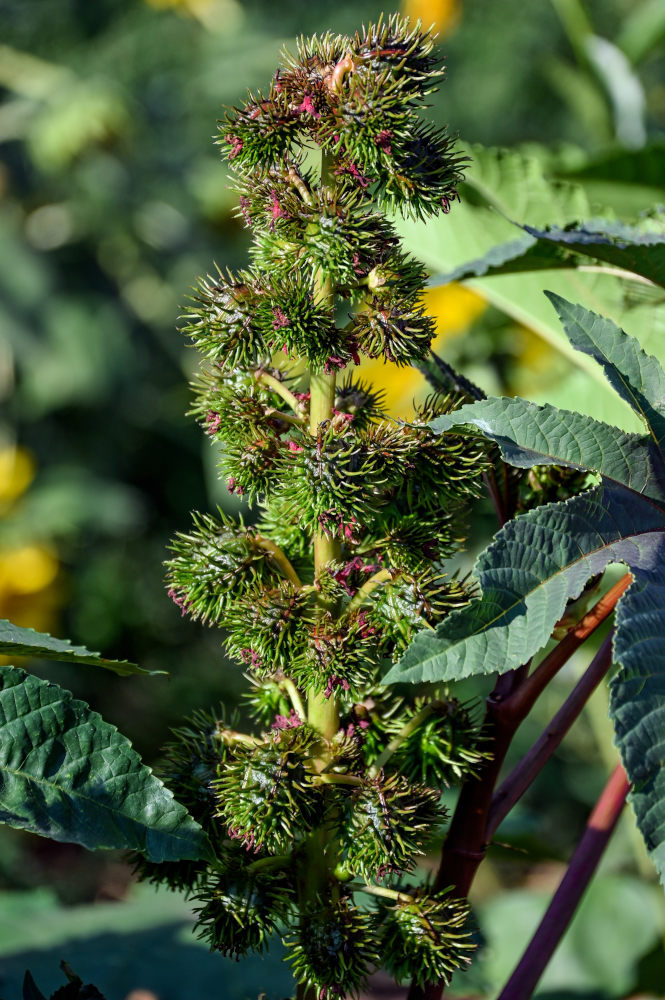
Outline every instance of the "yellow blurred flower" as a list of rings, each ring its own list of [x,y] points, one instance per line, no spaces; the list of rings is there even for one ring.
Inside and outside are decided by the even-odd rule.
[[[427,289],[424,294],[425,310],[436,319],[436,335],[431,347],[435,351],[439,351],[447,339],[464,334],[476,318],[483,313],[488,305],[479,295],[462,285],[455,283]],[[356,371],[358,376],[384,388],[388,413],[395,417],[407,419],[413,414],[413,403],[423,399],[430,391],[424,377],[415,368],[404,368],[385,363],[380,359],[365,359]]]
[[[35,461],[29,452],[21,448],[10,447],[0,450],[0,504],[9,504],[22,495],[30,484],[35,475]]]
[[[58,572],[58,562],[53,552],[45,547],[36,545],[27,545],[21,547],[0,551],[0,602],[3,594],[12,593],[18,595],[26,595],[40,592],[52,583]]]
[[[461,17],[460,0],[403,0],[401,7],[402,13],[410,18],[413,23],[420,18],[424,28],[429,28],[432,24],[440,36],[447,34],[455,27]]]
[[[48,546],[34,542],[20,545],[9,544],[0,551],[0,618],[10,620],[16,625],[34,628],[38,631],[52,631],[55,622],[60,601],[59,589],[55,585],[59,570],[57,555]],[[11,447],[0,450],[0,514],[18,500],[31,484],[36,470],[34,458],[28,451],[22,448]],[[7,657],[0,657],[0,663],[11,662]]]

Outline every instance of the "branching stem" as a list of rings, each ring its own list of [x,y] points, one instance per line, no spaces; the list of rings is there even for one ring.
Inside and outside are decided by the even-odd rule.
[[[371,575],[368,579],[358,590],[347,607],[347,613],[351,613],[364,604],[371,593],[380,585],[393,579],[393,571],[387,569],[383,569]]]
[[[567,870],[537,930],[528,945],[523,956],[497,1000],[529,1000],[564,933],[590,881],[619,818],[630,787],[623,766],[619,764],[610,777],[589,819],[584,833],[572,856]]]
[[[364,782],[358,776],[341,773],[327,772],[317,774],[312,780],[312,784],[321,784],[362,786]]]
[[[396,902],[407,903],[411,903],[415,900],[408,894],[404,893],[381,886],[365,884],[357,887],[359,891],[375,896],[391,899]]]
[[[249,746],[255,746],[259,745],[264,741],[260,738],[233,730],[224,729],[219,731],[219,734],[224,743],[231,744],[241,744]]]
[[[503,782],[493,797],[488,817],[485,838],[489,842],[503,820],[529,787],[552,755],[581,712],[592,693],[609,670],[612,660],[611,636],[608,636],[582,677],[538,740]]]
[[[304,408],[303,404],[288,388],[284,383],[274,376],[264,371],[258,370],[255,376],[257,381],[269,388],[283,399],[292,409],[300,422],[304,420]],[[283,413],[277,413],[283,419],[287,419]]]
[[[302,584],[292,565],[280,547],[269,539],[257,534],[253,540],[256,545],[269,553],[272,560],[279,568],[287,579],[298,589],[302,588]]]

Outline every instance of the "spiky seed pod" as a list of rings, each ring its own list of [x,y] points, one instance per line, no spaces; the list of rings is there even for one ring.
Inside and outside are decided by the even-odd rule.
[[[458,522],[459,511],[429,513],[420,511],[404,512],[404,506],[393,499],[392,503],[379,510],[363,539],[363,549],[368,550],[374,558],[380,558],[399,573],[412,574],[421,572],[434,561],[439,562],[456,552],[463,541]]]
[[[356,431],[362,431],[371,425],[374,421],[382,419],[385,415],[385,391],[380,389],[376,390],[369,384],[357,379],[351,375],[347,375],[341,384],[337,386],[334,405],[337,412],[345,415]]]
[[[213,871],[195,894],[195,900],[201,904],[195,908],[197,916],[195,929],[211,948],[225,955],[237,958],[253,951],[263,952],[282,921],[287,919],[292,901],[292,891],[289,878],[282,873],[263,869],[252,873],[252,869],[237,866],[228,871]]]
[[[381,655],[395,659],[399,657],[426,620],[432,626],[451,612],[466,606],[474,595],[473,588],[459,579],[441,574],[432,569],[427,569],[413,575],[405,571],[392,583],[385,586],[375,598],[372,606],[371,623],[377,627]],[[417,562],[422,562],[422,554]]]
[[[246,844],[250,850],[257,846],[273,853],[291,849],[295,840],[309,832],[316,821],[321,819],[323,800],[321,790],[311,783],[308,764],[315,751],[315,737],[305,725],[275,731],[255,746],[234,746],[234,758],[228,759],[214,785],[220,817],[229,825],[230,835]]]
[[[193,529],[189,534],[179,533],[170,547],[175,556],[166,562],[169,594],[182,611],[206,623],[222,623],[229,607],[257,586],[278,584],[283,578],[268,549],[263,547],[253,531],[231,521],[220,511],[220,518],[197,514],[193,515]]]
[[[351,333],[360,350],[370,358],[382,357],[399,365],[408,365],[423,359],[429,352],[431,342],[434,336],[434,320],[426,313],[422,299],[406,301],[395,296],[391,302],[373,295],[364,300],[361,308],[354,314]]]
[[[318,439],[295,455],[289,471],[288,483],[284,483],[282,498],[290,518],[296,518],[301,527],[313,533],[322,529],[328,534],[350,539],[355,533],[356,526],[374,522],[378,508],[389,501],[392,489],[401,479],[403,462],[401,452],[401,430],[386,423],[372,425],[364,432],[356,432],[351,421],[335,418],[320,427]]]
[[[288,432],[296,419],[277,392],[267,387],[260,379],[262,372],[282,382],[281,373],[276,369],[260,369],[243,373],[235,372],[232,377],[222,372],[216,367],[202,369],[193,385],[194,394],[193,403],[188,414],[194,416],[207,434],[226,445],[242,446],[268,434],[276,438]]]
[[[535,466],[530,469],[524,471],[519,488],[519,511],[525,511],[544,504],[567,499],[585,489],[589,481],[589,473],[585,470],[580,470],[558,466]]]
[[[449,501],[455,502],[459,510],[461,500],[477,497],[480,491],[480,474],[487,466],[487,448],[481,445],[476,448],[469,448],[469,443],[456,434],[435,434],[426,426],[432,412],[438,415],[459,408],[459,400],[449,396],[430,397],[416,414],[411,431],[418,441],[413,453],[413,474],[405,484],[405,499],[420,510],[438,510]]]
[[[297,140],[300,124],[297,117],[293,115],[287,99],[274,81],[266,98],[261,93],[251,95],[243,108],[234,110],[219,126],[218,144],[233,169],[252,169],[260,173],[268,171],[286,158],[298,157],[293,143]]]
[[[278,672],[290,673],[294,659],[302,657],[305,653],[313,622],[310,594],[297,589],[289,582],[282,582],[278,587],[270,588],[266,586],[246,592],[243,600],[228,608],[223,623],[228,632],[226,645],[229,655],[237,659],[257,677],[269,677]]]
[[[393,168],[379,194],[379,204],[390,211],[397,210],[414,217],[423,219],[442,210],[447,213],[451,202],[457,198],[457,187],[462,179],[462,169],[467,163],[466,158],[453,155],[451,151],[456,139],[442,130],[420,122],[410,128],[408,133],[397,131],[391,139],[391,156]]]
[[[380,935],[383,962],[399,983],[412,979],[422,987],[429,982],[443,981],[448,984],[453,973],[466,966],[475,947],[468,928],[469,918],[468,906],[465,902],[451,898],[448,892],[433,894],[426,890],[414,892],[411,899],[401,900],[391,906],[381,905],[382,921]]]
[[[439,793],[433,789],[412,785],[401,775],[381,776],[368,779],[346,797],[346,826],[342,835],[345,862],[349,870],[368,881],[375,879],[382,870],[408,870],[430,836],[435,826],[443,820],[445,814],[439,803]]]
[[[400,725],[407,725],[424,709],[430,713],[423,720],[402,742],[391,759],[391,763],[410,781],[417,782],[436,787],[448,786],[476,773],[480,764],[490,756],[483,748],[483,734],[475,720],[469,706],[461,703],[454,697],[443,700],[427,703],[425,699],[418,699],[399,720]]]
[[[250,689],[242,695],[251,715],[258,723],[264,731],[273,728],[277,728],[276,719],[291,719],[292,705],[278,676],[273,680],[259,679],[249,674]]]
[[[245,271],[234,278],[229,272],[225,277],[220,270],[217,277],[210,276],[200,279],[194,304],[184,318],[186,322],[182,329],[190,338],[202,355],[225,371],[231,370],[238,365],[256,363],[260,358],[269,356],[270,350],[263,340],[262,331],[252,322],[261,297],[254,278]]]
[[[287,938],[288,956],[298,982],[316,990],[321,1000],[334,997],[357,996],[360,989],[365,983],[373,965],[379,962],[370,914],[355,907],[349,899],[343,896],[338,902],[318,900],[301,909],[297,936]]]
[[[377,666],[376,641],[361,612],[357,612],[337,622],[328,614],[318,618],[302,656],[291,663],[291,674],[298,685],[308,692],[323,693],[327,699],[334,695],[345,700],[357,698],[374,674]]]
[[[243,215],[255,231],[251,252],[255,268],[283,278],[290,278],[296,261],[300,272],[313,280],[317,274],[332,281],[333,285],[341,291],[351,291],[376,262],[383,259],[387,248],[398,243],[395,231],[382,214],[367,209],[366,200],[360,193],[323,185],[317,188],[307,177],[293,171],[282,175],[272,174],[257,184],[238,187]],[[308,193],[307,201],[303,200],[301,193],[304,188]]]

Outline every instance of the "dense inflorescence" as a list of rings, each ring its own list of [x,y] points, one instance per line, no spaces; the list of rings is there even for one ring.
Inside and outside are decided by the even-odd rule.
[[[428,422],[457,405],[454,397],[432,396],[409,423],[388,419],[380,390],[353,377],[361,355],[407,366],[428,354],[434,326],[423,305],[424,269],[405,254],[384,210],[394,208],[422,217],[450,208],[461,168],[448,135],[419,119],[424,97],[440,79],[430,35],[395,15],[348,37],[328,35],[303,41],[276,74],[265,94],[252,95],[221,124],[219,142],[237,182],[240,214],[252,234],[251,267],[237,275],[218,272],[200,281],[185,328],[202,359],[191,412],[219,447],[219,467],[229,489],[259,510],[249,523],[197,514],[189,531],[176,537],[168,567],[168,592],[184,614],[224,630],[227,651],[251,681],[246,707],[257,723],[255,736],[237,732],[236,721],[200,716],[174,737],[164,777],[206,829],[218,862],[165,868],[160,876],[175,887],[187,887],[199,903],[199,932],[222,953],[238,956],[263,947],[273,933],[283,933],[297,981],[320,997],[357,993],[372,968],[385,960],[397,977],[447,977],[466,962],[470,947],[466,908],[447,894],[406,888],[407,876],[444,819],[440,789],[472,772],[483,756],[483,740],[468,708],[442,692],[414,702],[381,687],[381,676],[416,633],[469,601],[469,589],[444,564],[463,542],[465,504],[477,494],[486,459],[476,443],[455,434],[433,435]]]

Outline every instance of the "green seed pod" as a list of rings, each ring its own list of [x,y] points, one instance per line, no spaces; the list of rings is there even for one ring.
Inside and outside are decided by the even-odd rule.
[[[468,929],[469,910],[467,904],[460,900],[451,899],[448,893],[429,894],[426,890],[417,892],[391,906],[382,905],[380,939],[383,962],[399,983],[412,979],[421,986],[442,980],[448,984],[453,973],[470,962],[470,954],[475,947]]]
[[[346,896],[337,901],[316,901],[301,910],[297,936],[286,939],[286,943],[290,953],[288,957],[298,981],[316,990],[320,998],[332,997],[357,996],[360,988],[365,984],[372,965],[378,964],[379,960],[370,914],[356,908]]]
[[[323,802],[322,791],[311,783],[308,765],[314,753],[315,737],[306,727],[296,724],[276,731],[254,746],[234,746],[234,758],[227,761],[214,785],[218,806],[218,815],[228,824],[230,836],[243,842],[248,849],[263,848],[271,853],[292,849],[295,840],[305,835],[321,817]]]
[[[460,703],[456,698],[426,703],[426,699],[420,699],[400,719],[400,724],[405,725],[427,711],[421,723],[403,740],[392,758],[395,767],[410,781],[416,781],[436,787],[448,786],[463,779],[467,775],[474,775],[483,761],[489,758],[490,754],[482,750],[483,736],[468,706]]]
[[[262,546],[252,531],[232,522],[220,511],[220,520],[210,515],[194,514],[193,529],[189,534],[179,533],[170,547],[174,555],[166,564],[169,594],[182,611],[203,622],[222,623],[230,607],[258,584],[274,585],[280,581],[281,574],[268,549]]]
[[[244,271],[235,278],[229,274],[225,277],[220,271],[217,278],[210,276],[200,279],[194,306],[185,317],[186,323],[183,328],[202,355],[219,366],[223,370],[228,371],[240,364],[252,364],[269,355],[269,348],[263,340],[261,331],[253,321],[260,299],[260,291],[251,275]]]
[[[305,655],[313,621],[309,595],[297,589],[289,582],[282,582],[279,587],[258,589],[246,592],[243,600],[236,603],[228,610],[224,620],[225,627],[228,631],[226,645],[228,653],[250,669],[254,676],[270,677],[277,672],[291,672],[293,661]]]
[[[379,776],[373,779],[368,779],[358,788],[354,788],[346,799],[346,823],[342,836],[345,864],[350,870],[367,881],[373,880],[383,872],[408,870],[437,825],[443,820],[445,813],[439,805],[439,793],[432,789],[412,785],[401,775]]]
[[[238,866],[226,872],[213,872],[195,894],[195,900],[203,905],[196,907],[197,919],[195,928],[211,949],[219,951],[224,955],[237,958],[252,951],[262,952],[282,921],[288,917],[293,895],[288,879],[270,871],[260,870],[253,874],[250,866],[243,868]]]

